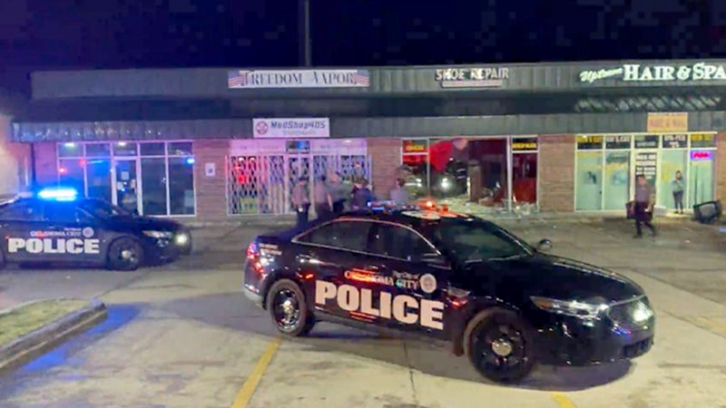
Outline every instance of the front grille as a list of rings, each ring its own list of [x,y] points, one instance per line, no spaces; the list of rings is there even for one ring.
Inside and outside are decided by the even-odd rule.
[[[623,347],[622,352],[622,358],[629,359],[635,358],[647,353],[650,349],[653,343],[653,338],[651,337],[642,341]]]
[[[617,326],[630,329],[636,329],[645,325],[650,321],[650,317],[644,318],[644,316],[652,316],[652,312],[647,298],[644,297],[639,299],[611,306],[608,310],[608,316]]]

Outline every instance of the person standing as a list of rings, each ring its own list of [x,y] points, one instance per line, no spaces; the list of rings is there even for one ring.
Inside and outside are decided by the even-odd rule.
[[[391,199],[395,205],[400,206],[404,206],[409,205],[410,201],[410,196],[409,192],[405,188],[405,180],[402,178],[398,178],[396,182],[396,186],[392,189],[390,193]]]
[[[358,181],[352,200],[352,209],[357,210],[366,209],[370,203],[376,201],[376,199],[371,190],[369,189],[367,180],[363,179]]]
[[[333,213],[339,214],[343,212],[345,207],[345,203],[350,192],[342,182],[342,177],[339,172],[334,173],[332,178],[332,182],[330,186],[332,199],[333,199]]]
[[[321,175],[314,187],[314,194],[313,194],[315,210],[318,218],[325,218],[329,217],[333,209],[333,202],[331,192],[326,180],[326,175]]]
[[[636,182],[635,197],[633,203],[633,210],[636,228],[636,234],[634,238],[642,238],[642,225],[644,225],[651,230],[652,236],[656,236],[657,232],[655,228],[652,224],[653,213],[653,209],[655,201],[655,192],[652,186],[648,185],[646,178],[642,175],[636,175]]]
[[[681,171],[676,171],[675,178],[672,182],[672,191],[674,199],[676,213],[680,214],[684,214],[683,204],[684,188],[684,183]]]
[[[310,203],[308,184],[307,177],[303,176],[299,178],[298,182],[294,187],[292,193],[292,203],[296,211],[297,217],[297,227],[301,227],[308,223]]]

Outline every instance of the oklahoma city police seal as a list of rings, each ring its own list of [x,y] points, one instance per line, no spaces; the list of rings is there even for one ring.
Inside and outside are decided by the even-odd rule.
[[[83,237],[87,238],[91,238],[94,234],[94,232],[93,228],[89,227],[86,227],[82,229],[82,233]]]
[[[422,291],[428,294],[432,293],[436,290],[437,284],[436,278],[431,274],[425,274],[420,277],[420,286]]]

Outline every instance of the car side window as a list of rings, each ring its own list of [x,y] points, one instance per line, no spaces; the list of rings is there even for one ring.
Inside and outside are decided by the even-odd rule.
[[[0,207],[0,220],[5,221],[41,221],[43,218],[42,209],[39,203],[35,201],[17,201],[19,202],[10,203],[4,206]]]
[[[435,256],[438,252],[417,233],[407,228],[393,225],[380,223],[372,240],[371,245],[371,252],[375,254],[408,260],[420,259],[426,255]]]
[[[308,232],[297,241],[311,244],[350,250],[364,252],[366,251],[368,234],[370,230],[370,223],[366,222],[352,221],[337,221]]]
[[[72,223],[85,222],[89,221],[89,216],[78,208],[78,206],[74,203],[47,203],[45,206],[45,216],[46,220],[56,223]]]

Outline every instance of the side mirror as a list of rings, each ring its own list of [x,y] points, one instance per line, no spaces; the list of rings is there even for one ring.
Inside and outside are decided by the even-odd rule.
[[[552,245],[553,246],[551,241],[547,239],[542,239],[537,245],[537,250],[541,252],[548,252],[552,249]]]

